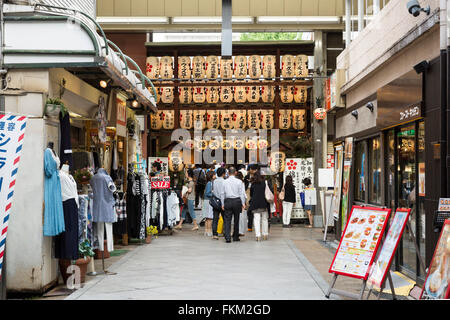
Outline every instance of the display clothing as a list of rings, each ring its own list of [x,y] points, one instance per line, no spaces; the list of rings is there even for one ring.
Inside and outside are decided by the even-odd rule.
[[[138,173],[131,171],[128,174],[127,190],[126,197],[127,221],[128,231],[128,235],[133,238],[144,239],[146,238],[146,229],[151,223],[151,217],[153,214],[155,218],[160,213],[155,211],[157,207],[153,208],[150,203],[152,195],[150,193],[150,185],[148,176],[142,172]]]
[[[60,123],[61,139],[60,144],[60,148],[61,164],[69,163],[70,170],[74,170],[73,167],[72,145],[71,140],[71,132],[70,117],[68,111],[63,117],[61,111],[59,115]]]
[[[44,236],[55,236],[65,231],[64,214],[61,191],[61,186],[58,169],[60,164],[59,158],[55,155],[51,149],[47,148],[44,154],[44,170],[45,174],[44,189],[44,202],[45,206],[44,211],[44,223],[43,230]]]
[[[112,223],[96,222],[95,224],[98,243],[98,250],[100,251],[104,251],[104,240],[105,234],[104,232],[106,228],[107,251],[111,252],[114,250],[113,243],[113,230]]]
[[[78,249],[79,242],[78,239],[79,234],[78,213],[78,205],[74,198],[63,201],[63,206],[65,226],[65,231],[55,237],[55,258],[62,259],[76,260],[79,258]]]
[[[79,245],[85,240],[89,240],[91,246],[94,246],[93,223],[92,210],[92,206],[93,202],[89,195],[79,195],[79,203],[80,203],[78,211],[78,223],[79,227],[78,230]]]
[[[73,176],[61,169],[59,173],[60,177],[61,189],[62,200],[63,202],[69,199],[74,199],[78,207],[79,203],[77,187],[76,181],[74,180]]]
[[[175,192],[171,192],[167,199],[167,201],[168,223],[169,227],[175,226],[177,221],[180,221],[180,213],[179,198]]]
[[[115,201],[115,210],[117,218],[117,222],[113,224],[113,233],[116,235],[122,235],[127,233],[127,221],[126,200],[123,192],[117,192],[119,193],[114,193]]]
[[[94,199],[93,216],[93,222],[106,222],[111,223],[116,222],[116,216],[114,208],[115,204],[115,200],[113,194],[116,188],[110,176],[106,172],[104,168],[100,168],[96,174],[91,178],[90,183],[93,190]]]

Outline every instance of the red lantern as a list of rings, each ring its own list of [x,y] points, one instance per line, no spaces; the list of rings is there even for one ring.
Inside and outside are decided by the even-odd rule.
[[[314,111],[314,115],[317,121],[318,120],[324,120],[326,116],[326,110],[323,108],[316,108]]]

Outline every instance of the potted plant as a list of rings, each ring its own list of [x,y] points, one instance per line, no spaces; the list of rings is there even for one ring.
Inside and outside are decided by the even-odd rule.
[[[88,168],[81,168],[83,169],[79,169],[75,170],[74,175],[73,174],[74,179],[78,184],[83,185],[88,184],[92,176],[92,174]]]
[[[146,242],[147,244],[151,243],[152,237],[153,235],[157,235],[158,234],[158,230],[156,226],[150,226],[146,228],[147,233]]]
[[[94,255],[90,242],[86,238],[86,240],[82,242],[79,246],[79,259],[75,260],[73,264],[79,267],[80,271],[80,283],[84,283],[86,278],[87,266]],[[66,259],[60,259],[59,262],[60,269],[63,279],[64,283],[68,283],[66,282],[70,275],[67,272],[68,267],[72,264],[72,260]]]
[[[45,115],[56,120],[58,117],[61,111],[63,118],[68,111],[64,104],[60,99],[56,98],[48,98],[46,101],[44,112]]]

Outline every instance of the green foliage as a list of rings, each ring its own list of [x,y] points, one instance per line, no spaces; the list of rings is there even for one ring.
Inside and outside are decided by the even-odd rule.
[[[299,136],[296,140],[287,142],[287,144],[293,148],[292,150],[285,151],[286,157],[291,158],[305,158],[312,157],[313,151],[312,142],[310,137],[303,136]]]
[[[84,168],[76,170],[75,171],[73,176],[75,181],[79,184],[85,183],[90,181],[92,175],[88,168]]]
[[[58,98],[48,98],[46,101],[46,105],[45,110],[47,107],[47,105],[55,105],[59,106],[61,112],[63,117],[65,116],[68,111],[63,102]]]
[[[79,255],[82,257],[93,257],[95,254],[88,239],[87,239],[79,245]]]
[[[300,40],[301,38],[301,33],[285,32],[255,32],[253,33],[245,33],[241,34],[240,39],[240,41],[273,41],[294,40]]]

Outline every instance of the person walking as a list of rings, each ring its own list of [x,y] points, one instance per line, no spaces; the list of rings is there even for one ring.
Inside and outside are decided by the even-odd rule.
[[[195,167],[194,172],[195,194],[195,208],[197,208],[201,207],[200,205],[200,201],[203,197],[204,191],[205,191],[206,181],[206,175],[204,170],[200,165],[196,165],[196,169]]]
[[[224,199],[225,194],[224,189],[224,182],[225,170],[226,169],[219,167],[216,172],[216,177],[217,177],[212,183],[212,194],[221,200],[222,208],[224,204]],[[221,214],[223,218],[223,209],[218,210],[214,209],[213,210],[213,220],[212,225],[213,239],[217,240],[219,239],[217,230],[218,228],[218,224]]]
[[[245,207],[240,215],[239,224],[239,236],[245,236],[245,230],[247,226],[247,213],[249,198],[249,196],[247,196],[247,191],[245,190],[244,177],[243,173],[240,171],[238,171],[236,175],[236,177],[244,184],[245,200]]]
[[[253,214],[253,223],[255,230],[256,241],[261,241],[261,234],[263,239],[267,241],[269,232],[268,229],[268,204],[265,198],[265,193],[266,183],[264,178],[259,171],[256,171],[251,180],[250,195],[250,205],[249,210],[251,210]]]
[[[239,221],[240,215],[243,209],[245,209],[245,196],[244,183],[240,180],[236,178],[236,170],[233,166],[228,169],[229,178],[224,181],[224,203],[223,207],[224,213],[224,234],[226,243],[231,243],[231,221],[234,217],[233,241],[240,241],[239,236]]]
[[[248,166],[248,172],[244,179],[245,188],[247,197],[249,198],[251,183],[251,179],[258,169],[258,165],[256,164],[252,164]],[[248,232],[252,232],[253,230],[253,216],[252,212],[249,207],[247,210]]]
[[[304,178],[302,181],[303,185],[304,183],[305,204],[304,208],[307,213],[309,221],[309,225],[306,227],[311,228],[313,228],[313,222],[312,207],[313,203],[315,206],[315,199],[316,197],[315,190],[312,186],[311,179],[309,178]]]
[[[291,228],[292,226],[290,223],[291,215],[293,206],[295,205],[296,199],[296,192],[295,187],[293,183],[293,179],[291,175],[288,175],[286,178],[285,184],[282,191],[279,197],[283,197],[282,201],[283,211],[283,227],[286,228]],[[284,192],[284,197],[282,196],[283,194]]]
[[[194,206],[195,196],[195,184],[193,180],[194,173],[192,168],[187,170],[187,179],[186,183],[187,191],[183,196],[183,200],[185,203],[182,210],[181,219],[177,226],[174,227],[174,229],[182,230],[182,224],[186,217],[186,213],[188,212],[192,219],[194,226],[192,229],[194,231],[199,229],[196,218]]]
[[[212,227],[212,223],[214,215],[212,206],[210,205],[209,200],[211,199],[212,195],[212,184],[216,177],[216,175],[214,171],[209,171],[206,175],[207,184],[206,184],[204,196],[203,207],[203,219],[204,217],[206,219],[205,224],[205,235],[210,237],[213,236]]]

